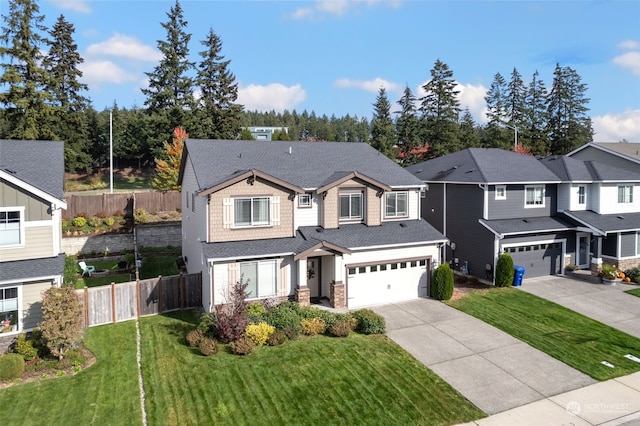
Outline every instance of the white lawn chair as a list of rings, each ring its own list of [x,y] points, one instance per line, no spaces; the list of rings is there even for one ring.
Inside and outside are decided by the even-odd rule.
[[[92,274],[94,271],[95,273],[95,266],[91,266],[86,264],[84,261],[80,261],[79,264],[79,265],[82,270],[82,275],[83,277],[86,273],[90,278]]]

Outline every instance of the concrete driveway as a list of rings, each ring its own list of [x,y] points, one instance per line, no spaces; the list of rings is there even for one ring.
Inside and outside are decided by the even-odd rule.
[[[414,301],[371,307],[375,311],[384,316],[387,322],[387,335],[446,381],[483,411],[489,414],[494,414],[592,384],[595,380],[544,353],[473,317],[432,299],[419,299]]]
[[[519,289],[551,301],[634,336],[640,338],[640,298],[623,292],[629,289],[640,288],[640,286],[632,284],[618,283],[614,285],[595,284],[584,281],[562,276],[550,276],[537,278],[524,279],[522,285]]]

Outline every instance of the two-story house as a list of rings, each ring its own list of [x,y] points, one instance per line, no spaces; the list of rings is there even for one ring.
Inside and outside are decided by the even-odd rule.
[[[63,199],[64,157],[64,142],[0,140],[0,346],[4,348],[19,332],[34,329],[41,320],[41,293],[51,286],[61,286],[64,267],[64,256],[61,252],[61,210],[66,208],[66,203]]]
[[[422,215],[449,239],[446,258],[455,268],[480,277],[493,280],[497,255],[508,251],[516,264],[526,268],[525,276],[532,277],[563,273],[566,265],[572,263],[588,269],[594,264],[595,271],[603,259],[609,263],[619,263],[623,268],[638,262],[638,205],[633,196],[640,174],[594,162],[585,162],[562,156],[554,156],[541,159],[498,149],[482,148],[470,148],[411,166],[407,169],[427,184],[426,196],[422,201]]]
[[[440,250],[447,240],[420,216],[420,194],[425,184],[366,143],[199,140],[188,139],[185,143],[179,178],[182,189],[183,256],[189,273],[201,272],[203,277],[203,307],[209,312],[214,305],[225,303],[231,285],[241,280],[248,284],[249,299],[278,298],[296,300],[303,305],[325,300],[332,306],[350,308],[427,296],[431,268],[440,261]]]

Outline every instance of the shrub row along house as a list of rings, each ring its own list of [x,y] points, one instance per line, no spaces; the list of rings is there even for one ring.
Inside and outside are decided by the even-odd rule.
[[[499,149],[471,148],[411,166],[407,170],[427,184],[426,196],[422,201],[423,217],[448,238],[446,259],[451,259],[454,266],[476,276],[493,280],[497,255],[502,252],[509,253],[516,264],[526,268],[525,276],[532,277],[564,273],[565,266],[572,264],[585,268],[599,269],[603,262],[615,265],[622,269],[638,266],[640,262],[640,166],[626,168],[591,160],[582,160],[567,156],[551,156],[539,159]]]
[[[226,300],[231,285],[240,280],[247,282],[251,298],[293,299],[304,305],[325,300],[334,308],[350,308],[427,296],[431,269],[440,259],[441,248],[446,242],[445,237],[420,216],[420,196],[425,184],[366,143],[194,140],[185,141],[179,179],[182,188],[183,206],[182,214],[183,254],[189,272],[203,272],[203,304],[206,311]]]
[[[33,329],[41,320],[41,293],[50,286],[61,286],[64,266],[64,256],[61,252],[61,210],[66,208],[66,203],[63,199],[64,158],[64,142],[0,140],[0,348],[5,347],[20,331]]]

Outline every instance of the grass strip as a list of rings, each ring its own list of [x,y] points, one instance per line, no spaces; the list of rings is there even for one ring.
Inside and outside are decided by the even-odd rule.
[[[640,357],[640,340],[623,332],[594,320],[557,304],[528,293],[512,288],[496,288],[485,291],[471,293],[457,300],[447,302],[449,305],[492,325],[598,380],[606,380],[640,371],[640,365],[623,357],[629,353]],[[601,361],[607,361],[616,367],[612,368],[603,365]]]
[[[625,291],[625,293],[627,293],[633,295],[637,297],[640,297],[640,288],[636,289],[634,289]]]
[[[0,400],[7,403],[0,404],[0,422],[5,425],[67,425],[71,424],[84,425],[138,425],[141,421],[141,415],[136,359],[135,322],[131,321],[112,325],[91,328],[86,333],[85,344],[97,357],[97,363],[74,376],[49,379],[23,384],[0,390]]]
[[[168,316],[155,316],[141,319],[143,366],[149,424],[182,425],[211,424],[282,424],[313,425],[317,424],[420,425],[456,424],[484,417],[483,413],[445,382],[385,336],[365,336],[354,334],[344,339],[321,336],[302,338],[277,347],[259,347],[251,355],[244,357],[231,354],[225,346],[221,346],[218,355],[204,358],[198,350],[185,346],[184,336],[194,325],[194,319],[183,312]]]

